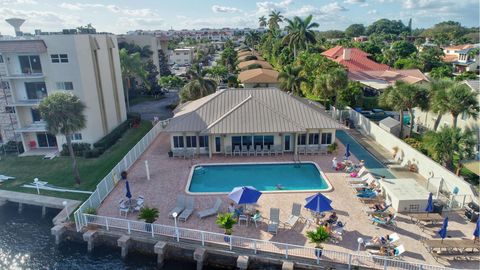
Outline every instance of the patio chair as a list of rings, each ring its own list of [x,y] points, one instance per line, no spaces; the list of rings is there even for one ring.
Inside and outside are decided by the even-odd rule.
[[[399,246],[394,249],[394,257],[398,258],[406,251],[404,246],[403,244]]]
[[[297,221],[301,218],[301,204],[295,203],[293,203],[292,208],[292,212],[290,216],[286,222],[284,223],[287,225],[291,227],[292,228],[296,225]]]
[[[261,222],[262,218],[263,219],[260,213],[256,214],[254,214],[251,218],[251,219],[254,223],[256,228],[257,226],[258,228],[258,223]]]
[[[265,154],[269,156],[270,156],[271,153],[268,145],[264,145],[262,153],[262,156]]]
[[[383,214],[389,212],[387,211],[391,206],[391,204],[387,204],[385,208],[377,210],[378,209],[373,209],[369,207],[365,208],[364,209],[365,212],[370,215]]]
[[[241,222],[244,221],[246,226],[248,226],[249,217],[248,216],[244,214],[240,214],[238,217],[238,224],[241,225]]]
[[[135,212],[139,212],[144,206],[144,197],[142,196],[138,196],[137,200],[136,201],[136,205],[134,207],[133,211]]]
[[[248,156],[253,155],[251,156],[256,155],[256,153],[255,149],[253,145],[250,145],[249,148],[248,152]]]
[[[267,229],[267,232],[271,232],[271,233],[276,235],[278,232],[278,227],[280,222],[279,217],[279,211],[281,211],[277,208],[270,208],[270,217]]]
[[[367,168],[364,166],[363,166],[356,172],[348,173],[347,172],[346,177],[355,178],[360,178],[365,175],[364,174],[368,173]]]
[[[262,149],[261,145],[256,145],[255,148],[255,156],[257,156],[259,154],[263,155]]]
[[[195,201],[193,197],[187,197],[186,200],[186,206],[185,210],[183,210],[179,217],[179,220],[186,222],[187,220],[194,211],[195,207]]]
[[[176,204],[174,208],[169,212],[169,217],[172,218],[173,218],[173,213],[177,213],[177,215],[181,215],[180,214],[185,208],[185,202],[186,198],[185,195],[178,195],[176,200]]]
[[[376,217],[371,218],[370,220],[371,220],[373,224],[386,226],[386,227],[390,227],[395,230],[397,226],[396,223],[396,215],[393,215],[393,218],[389,221],[388,222],[383,219]]]
[[[364,183],[369,179],[375,179],[375,178],[371,173],[367,173],[367,174],[359,178],[347,178],[347,183],[352,184],[360,184]]]
[[[283,152],[282,145],[276,145],[275,148],[275,155],[279,155],[277,154],[283,155]]]
[[[125,214],[125,218],[126,218],[129,212],[129,208],[127,207],[125,203],[127,203],[123,199],[119,201],[119,215],[122,216],[122,214]]]
[[[242,157],[243,155],[247,156],[248,154],[248,147],[247,145],[243,145],[241,149],[241,153]]]
[[[376,183],[376,186],[378,186],[377,180],[373,177],[369,177],[365,182],[357,183],[351,183],[350,186],[353,189],[357,189],[355,190],[367,188],[368,187],[374,183]]]
[[[365,248],[368,249],[379,249],[382,245],[382,244],[375,242],[373,242],[373,238],[368,241],[364,243]],[[390,234],[388,238],[388,243],[383,244],[385,245],[390,245],[396,243],[400,238],[398,234],[396,233],[392,233],[394,234]]]
[[[297,146],[297,153],[300,154],[306,154],[306,147],[301,145],[299,146]]]
[[[234,147],[233,156],[234,156],[238,154],[240,156],[241,154],[240,147],[241,146],[237,145]]]
[[[214,215],[218,213],[221,205],[222,204],[222,200],[219,198],[217,198],[215,203],[213,207],[211,208],[205,209],[201,211],[200,210],[197,214],[200,219],[208,217]]]
[[[232,147],[230,146],[226,146],[225,149],[225,156],[229,155],[232,156]]]
[[[328,147],[325,145],[320,145],[319,150],[319,154],[325,155],[328,154]]]

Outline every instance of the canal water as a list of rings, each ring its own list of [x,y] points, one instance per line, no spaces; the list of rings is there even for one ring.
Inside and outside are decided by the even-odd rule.
[[[56,246],[50,232],[52,225],[52,219],[59,211],[48,208],[46,216],[42,219],[40,207],[24,205],[22,213],[18,213],[18,204],[8,203],[0,207],[0,270],[29,269],[35,270],[40,269],[80,269],[84,270],[113,269],[117,270],[124,269],[156,269],[156,257],[132,253],[125,261],[120,258],[120,248],[96,246],[93,253],[88,255],[86,243],[64,241],[61,245]],[[167,261],[163,269],[196,269],[195,264],[175,261]]]

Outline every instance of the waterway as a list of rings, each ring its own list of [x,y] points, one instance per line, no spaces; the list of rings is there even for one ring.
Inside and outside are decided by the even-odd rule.
[[[84,270],[113,269],[117,270],[124,269],[156,269],[156,257],[132,253],[125,260],[121,259],[119,248],[103,246],[95,246],[94,252],[88,255],[86,244],[78,242],[64,241],[57,247],[50,233],[52,225],[52,218],[57,214],[59,210],[48,209],[45,218],[41,217],[41,207],[24,205],[22,213],[18,213],[18,204],[8,203],[0,207],[0,270],[30,269],[34,270],[41,269],[80,269]],[[195,264],[175,261],[167,261],[163,269],[196,269]]]

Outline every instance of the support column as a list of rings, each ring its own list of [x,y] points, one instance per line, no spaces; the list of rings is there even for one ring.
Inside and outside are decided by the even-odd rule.
[[[62,237],[63,233],[67,230],[66,229],[65,225],[61,224],[57,225],[52,228],[51,229],[51,236],[52,234],[55,238],[55,244],[58,245],[60,244]]]
[[[203,266],[203,264],[206,259],[207,254],[206,249],[202,248],[196,248],[194,252],[194,259],[197,263],[197,270],[202,270]]]
[[[97,233],[97,231],[95,230],[89,230],[83,234],[83,240],[87,242],[87,251],[90,252],[93,250],[94,246],[94,238],[96,237]]]
[[[154,253],[157,254],[157,266],[158,268],[162,268],[164,264],[165,254],[166,254],[167,246],[166,242],[165,242],[160,241],[156,243],[154,247]]]
[[[121,255],[122,259],[125,259],[128,253],[128,250],[130,242],[130,236],[124,235],[117,240],[117,244],[120,248],[121,246]]]
[[[200,151],[199,138],[199,133],[197,133],[196,136],[196,151],[198,156],[200,155]]]
[[[241,270],[246,270],[248,267],[249,261],[249,257],[247,256],[238,256],[236,264],[237,268]]]
[[[294,270],[295,263],[291,261],[283,261],[282,266],[282,270]]]
[[[209,158],[212,158],[213,147],[215,147],[215,139],[214,135],[212,138],[212,135],[208,135],[209,146],[208,147],[209,154]],[[212,139],[213,137],[213,141]]]
[[[46,214],[46,206],[42,206],[42,218],[44,218]]]
[[[18,209],[18,213],[22,213],[23,209],[23,203],[19,203]]]
[[[298,146],[298,133],[295,133],[294,138],[294,155],[298,155],[298,148],[297,150]]]

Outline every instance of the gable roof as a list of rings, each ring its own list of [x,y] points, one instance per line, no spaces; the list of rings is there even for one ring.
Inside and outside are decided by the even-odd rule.
[[[278,83],[278,78],[279,72],[278,72],[274,70],[259,68],[255,69],[246,70],[241,72],[240,72],[238,76],[238,80],[242,83]]]
[[[227,89],[189,103],[176,112],[166,129],[167,132],[198,132],[202,134],[232,134],[255,133],[306,132],[307,129],[338,129],[342,127],[317,107],[308,103],[304,100],[284,92],[276,88],[255,88],[253,89]]]
[[[401,70],[397,70],[391,69],[392,70],[380,71],[363,71],[349,72],[348,75],[349,79],[357,81],[376,89],[384,89],[393,84],[398,80],[403,81],[410,84],[414,84],[423,81],[428,82],[429,80],[420,70],[416,69]]]
[[[0,41],[0,53],[46,53],[47,51],[47,47],[44,41],[42,40],[4,40]]]
[[[391,68],[387,65],[378,63],[368,58],[369,54],[357,48],[345,48],[341,46],[337,46],[326,51],[321,53],[321,54],[330,59],[342,65],[348,69],[348,71],[357,71],[380,70],[387,70]],[[349,60],[344,60],[344,50],[346,49],[350,50],[350,56]]]
[[[237,60],[240,62],[244,61],[247,59],[245,58],[252,55],[250,54],[248,55],[243,55],[238,57]],[[257,57],[257,60],[264,61],[265,61],[265,59],[259,55],[253,55]]]
[[[255,64],[262,65],[260,66],[264,69],[273,69],[273,68],[269,63],[265,61],[255,60],[252,60],[248,61],[241,62],[238,64],[238,68],[242,70],[246,69],[249,66]]]

